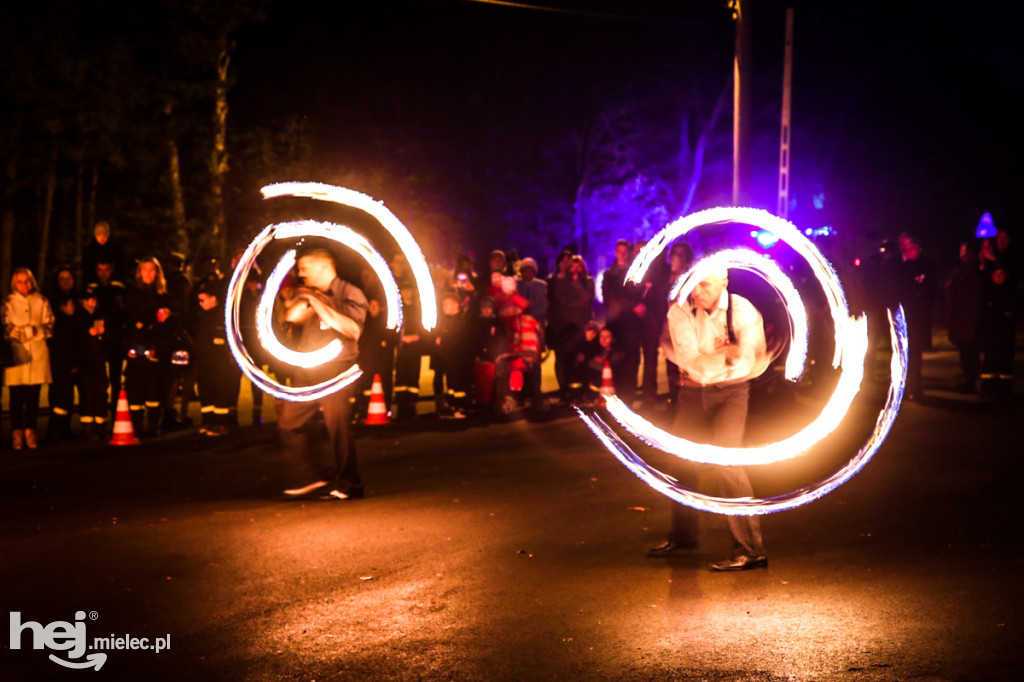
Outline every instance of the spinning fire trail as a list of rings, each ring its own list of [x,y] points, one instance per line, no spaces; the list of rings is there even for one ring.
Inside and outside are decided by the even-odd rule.
[[[697,462],[731,466],[766,464],[802,455],[833,431],[844,418],[861,386],[868,340],[866,317],[851,318],[839,279],[820,251],[789,222],[757,209],[726,207],[698,212],[669,224],[640,251],[626,275],[626,281],[640,283],[654,259],[675,240],[700,227],[718,223],[735,222],[753,226],[773,234],[789,245],[806,261],[825,294],[834,328],[835,344],[833,367],[840,370],[838,382],[821,413],[806,427],[786,439],[758,447],[729,448],[697,443],[669,434],[646,421],[615,396],[607,396],[607,412],[622,428],[643,442],[675,456]],[[629,470],[660,492],[678,502],[699,510],[732,515],[757,515],[788,509],[816,500],[850,479],[871,459],[889,433],[901,404],[907,369],[907,329],[901,307],[889,315],[892,345],[891,378],[887,400],[866,443],[844,467],[816,484],[775,497],[734,499],[711,496],[689,489],[645,462],[594,410],[577,408],[577,412],[594,434]],[[786,304],[792,341],[786,360],[785,378],[795,382],[801,375],[806,357],[808,328],[805,309],[792,283],[772,261],[747,249],[723,251],[696,262],[673,289],[669,299],[682,306],[695,286],[711,273],[727,267],[740,268],[757,274],[771,285]]]
[[[312,386],[294,387],[281,384],[266,374],[255,362],[244,346],[238,325],[243,287],[256,259],[266,246],[275,240],[316,236],[334,241],[350,249],[363,258],[379,279],[384,291],[387,311],[386,328],[397,331],[402,325],[403,309],[397,283],[385,260],[366,238],[347,227],[333,223],[304,220],[269,225],[255,237],[243,254],[232,276],[226,297],[225,318],[229,346],[241,369],[256,386],[279,399],[294,401],[311,401],[337,391],[359,379],[363,372],[355,365],[333,378]],[[423,328],[430,331],[437,322],[436,298],[426,262],[418,245],[405,226],[382,204],[363,194],[344,188],[318,183],[283,183],[263,187],[264,198],[291,196],[326,201],[359,209],[373,216],[394,238],[409,264],[418,288]],[[273,328],[273,305],[281,284],[296,263],[296,251],[292,249],[285,253],[268,278],[256,312],[256,326],[261,345],[277,359],[291,366],[307,368],[316,367],[338,356],[342,350],[342,342],[337,339],[314,351],[298,352],[288,348],[279,341]]]

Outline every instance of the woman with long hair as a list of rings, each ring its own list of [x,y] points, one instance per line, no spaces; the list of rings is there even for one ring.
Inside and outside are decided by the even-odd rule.
[[[156,434],[160,426],[161,407],[164,397],[158,348],[157,325],[168,318],[172,307],[161,265],[155,257],[147,257],[138,262],[132,286],[126,289],[124,307],[125,328],[124,332],[125,352],[124,388],[127,395],[134,428],[137,433]],[[148,429],[144,431],[143,426],[148,414]]]
[[[17,268],[12,275],[10,295],[6,298],[3,309],[4,337],[12,346],[13,364],[5,369],[4,378],[9,390],[13,448],[17,450],[27,446],[32,450],[38,446],[36,427],[39,399],[42,385],[52,380],[48,346],[45,340],[53,334],[54,316],[48,301],[39,291],[35,278],[29,268]]]

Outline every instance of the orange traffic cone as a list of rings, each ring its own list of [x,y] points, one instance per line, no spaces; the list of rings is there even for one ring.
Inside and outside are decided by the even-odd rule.
[[[123,388],[120,392],[117,404],[115,421],[113,427],[112,437],[108,444],[112,445],[136,445],[141,442],[136,438],[133,427],[129,408],[125,390]]]
[[[379,374],[375,374],[372,382],[371,395],[366,418],[363,424],[370,425],[385,425],[389,423],[382,385],[381,379]]]
[[[602,373],[602,384],[599,392],[603,395],[614,395],[615,393],[612,370],[609,362],[606,359]]]

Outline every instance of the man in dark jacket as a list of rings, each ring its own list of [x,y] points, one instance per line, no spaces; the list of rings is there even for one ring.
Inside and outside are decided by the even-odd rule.
[[[619,396],[627,405],[631,403],[636,393],[642,331],[642,322],[648,310],[643,300],[643,289],[635,284],[625,282],[625,275],[632,261],[632,246],[628,241],[619,240],[616,246],[615,255],[616,261],[604,274],[602,284],[603,299],[606,309],[606,325],[611,331],[618,347],[623,352],[622,369],[622,381]]]

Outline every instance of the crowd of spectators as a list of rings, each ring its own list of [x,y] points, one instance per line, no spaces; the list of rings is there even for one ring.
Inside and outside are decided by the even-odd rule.
[[[388,413],[401,422],[416,418],[424,355],[433,371],[434,412],[442,418],[461,419],[476,410],[509,412],[521,406],[545,412],[550,402],[541,390],[541,363],[552,353],[560,402],[593,401],[609,368],[616,392],[625,402],[658,400],[659,351],[666,348],[665,324],[670,286],[693,262],[694,253],[686,242],[677,242],[651,266],[640,285],[624,282],[625,272],[644,243],[617,242],[612,265],[596,278],[573,246],[559,252],[546,278],[535,259],[494,249],[480,273],[469,255],[458,254],[453,268],[434,272],[440,321],[429,333],[420,326],[416,286],[401,253],[390,261],[406,310],[400,330],[387,330],[384,295],[374,273],[366,267],[356,283],[368,298],[368,314],[359,345],[359,364],[364,374],[357,396],[357,416],[366,413],[374,376],[380,377]],[[222,314],[227,280],[214,260],[186,267],[185,255],[147,256],[129,264],[105,223],[98,223],[92,241],[83,251],[81,279],[70,267],[58,267],[44,292],[28,268],[15,269],[3,310],[5,344],[1,344],[15,449],[39,447],[37,425],[42,385],[48,384],[49,422],[46,440],[106,439],[122,386],[136,434],[147,438],[164,431],[196,427],[205,435],[222,436],[237,426],[241,375],[228,349]],[[918,242],[906,234],[873,265],[866,305],[881,309],[900,301],[906,311],[910,335],[909,398],[922,396],[921,353],[930,347],[937,296],[943,293],[949,338],[959,350],[964,379],[957,388],[1001,401],[1011,396],[1018,271],[1006,232],[994,238],[961,244],[959,265],[941,288]],[[253,315],[263,284],[255,270],[242,291],[242,335],[255,359],[283,382],[289,372],[259,351]],[[679,384],[679,371],[664,353],[670,402]],[[252,423],[261,423],[263,395],[254,386]],[[199,399],[201,424],[189,420],[189,403]],[[278,296],[286,299],[300,283],[290,276]],[[884,345],[878,324],[872,327],[873,349]],[[287,344],[288,324],[282,320],[278,332]],[[74,434],[72,415],[77,409],[79,428]]]

